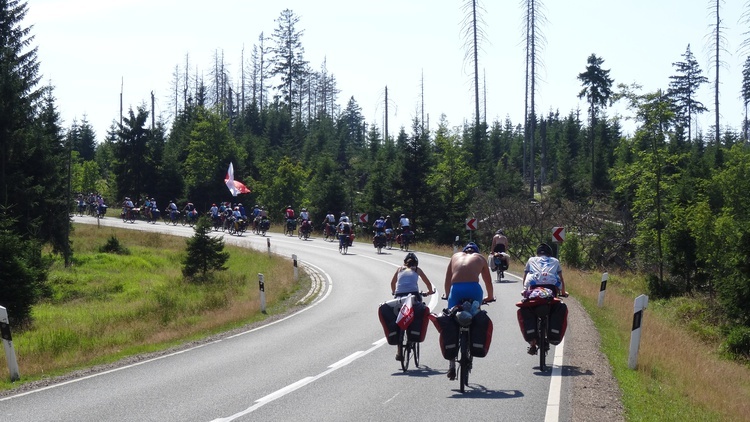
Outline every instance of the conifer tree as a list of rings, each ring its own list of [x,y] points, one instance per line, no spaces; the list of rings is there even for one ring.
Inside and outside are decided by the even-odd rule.
[[[667,95],[673,102],[679,125],[687,127],[688,137],[688,142],[692,141],[692,121],[693,115],[707,111],[707,109],[701,102],[696,99],[698,90],[701,85],[708,82],[708,78],[703,75],[698,63],[690,49],[689,43],[686,50],[682,56],[685,61],[673,63],[679,75],[670,76],[671,81]]]
[[[204,278],[211,271],[221,271],[226,270],[225,264],[229,258],[229,253],[224,250],[224,242],[222,238],[210,236],[212,229],[210,220],[206,216],[202,216],[197,222],[194,229],[195,235],[187,240],[187,254],[183,261],[183,275],[187,277],[195,277]]]

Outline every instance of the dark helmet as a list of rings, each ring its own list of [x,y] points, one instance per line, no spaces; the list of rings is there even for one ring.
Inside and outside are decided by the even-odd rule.
[[[382,216],[381,215],[379,219],[381,219],[382,220],[386,218]]]
[[[502,229],[498,229],[496,232],[496,234],[500,235],[504,235],[504,233]]]
[[[345,212],[341,212],[341,216],[346,216],[346,213]]]
[[[418,265],[418,261],[419,263],[417,256],[412,252],[410,252],[405,256],[404,261],[405,264],[410,266],[410,262],[414,262],[413,263],[414,266]]]
[[[463,252],[472,253],[478,253],[480,252],[478,247],[474,242],[470,242],[463,248]]]
[[[553,254],[552,249],[549,245],[545,243],[541,243],[537,248],[536,253],[539,256],[543,255],[548,256],[552,256]]]

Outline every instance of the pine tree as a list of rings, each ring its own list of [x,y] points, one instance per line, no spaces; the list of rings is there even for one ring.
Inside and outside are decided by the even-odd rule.
[[[697,92],[701,85],[708,82],[708,78],[703,75],[698,63],[690,49],[689,43],[686,50],[682,56],[685,61],[673,63],[679,75],[670,76],[671,81],[667,94],[674,104],[679,124],[687,127],[688,137],[688,141],[692,142],[692,119],[695,114],[706,112],[707,108],[699,101],[696,98]]]
[[[609,76],[610,69],[605,70],[602,67],[604,60],[593,54],[588,57],[586,71],[578,75],[578,78],[582,83],[583,88],[578,95],[579,98],[586,98],[589,104],[590,122],[590,137],[591,181],[592,189],[596,187],[596,159],[594,130],[596,126],[596,118],[600,110],[605,108],[612,103],[612,85],[614,81]]]
[[[19,0],[0,1],[0,108],[0,228],[3,232],[4,245],[12,245],[0,251],[0,261],[8,265],[0,272],[0,286],[15,285],[14,291],[4,291],[0,298],[0,306],[12,301],[20,312],[13,317],[21,320],[29,316],[25,313],[37,298],[45,280],[49,263],[41,259],[42,244],[49,243],[55,252],[65,254],[67,264],[70,257],[70,246],[68,241],[69,215],[67,189],[67,167],[69,163],[51,87],[39,87],[37,48],[31,46],[33,39],[30,27],[23,27],[22,22],[28,10],[27,3]]]
[[[304,59],[304,49],[301,40],[304,30],[297,30],[296,26],[300,19],[291,9],[285,9],[276,20],[278,26],[274,31],[272,38],[275,44],[272,50],[274,57],[272,58],[273,64],[272,75],[281,77],[281,83],[278,87],[281,91],[289,116],[293,119],[293,112],[299,105],[300,89],[294,84],[305,71],[307,63]]]
[[[212,231],[211,222],[206,216],[202,216],[196,224],[194,229],[195,235],[187,240],[187,254],[183,261],[183,276],[194,278],[197,274],[201,280],[205,280],[205,276],[211,271],[221,271],[226,270],[225,264],[229,258],[229,253],[224,250],[224,242],[222,238],[210,236],[209,233]]]

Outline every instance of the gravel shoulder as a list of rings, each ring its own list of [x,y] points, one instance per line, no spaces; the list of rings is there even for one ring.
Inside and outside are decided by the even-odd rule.
[[[600,336],[588,314],[576,299],[570,296],[565,301],[569,309],[565,347],[567,356],[563,376],[571,377],[570,401],[571,411],[571,420],[577,422],[598,422],[605,421],[614,422],[625,421],[624,410],[621,399],[621,391],[613,375],[611,366],[607,358],[600,350]]]

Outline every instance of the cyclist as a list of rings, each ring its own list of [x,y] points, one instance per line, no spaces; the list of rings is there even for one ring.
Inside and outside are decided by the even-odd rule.
[[[86,203],[84,197],[82,193],[77,194],[77,209],[78,213],[82,215],[85,211],[86,207]]]
[[[333,232],[336,222],[335,217],[333,213],[329,211],[325,217],[322,223],[323,230],[326,237],[333,237]]]
[[[404,265],[399,267],[394,274],[391,281],[391,286],[392,294],[396,297],[403,297],[412,294],[415,301],[422,302],[422,295],[419,290],[418,282],[420,277],[428,289],[427,296],[435,293],[434,287],[428,278],[418,266],[418,258],[414,253],[410,252],[404,257]],[[399,342],[398,348],[396,356],[396,360],[403,361],[403,354],[401,348],[401,343]]]
[[[212,205],[209,211],[211,216],[213,222],[215,226],[217,223],[220,219],[220,211],[218,206],[214,203],[212,203]]]
[[[197,216],[197,210],[196,210],[194,205],[192,202],[188,202],[183,209],[183,212],[185,212],[188,219],[191,220],[195,219]]]
[[[373,227],[375,231],[375,235],[378,236],[385,233],[385,217],[381,216],[373,222]]]
[[[134,205],[132,201],[129,197],[125,197],[125,198],[122,204],[123,209],[122,211],[123,215],[127,218],[129,218],[133,208],[134,208]]]
[[[392,216],[388,215],[385,218],[384,222],[384,226],[386,237],[387,239],[391,239],[393,235],[393,222],[391,221],[391,217]]]
[[[403,214],[400,215],[399,225],[401,232],[402,239],[401,244],[403,248],[404,243],[409,241],[411,239],[405,239],[411,236],[410,224],[410,220]]]
[[[494,300],[494,292],[491,275],[487,261],[480,253],[478,246],[470,241],[463,249],[452,256],[447,268],[445,277],[444,288],[447,295],[449,309],[465,299],[481,302]],[[456,376],[455,361],[449,360],[448,378],[454,380]],[[479,282],[480,275],[483,280],[486,292],[485,297]]]
[[[347,218],[347,220],[339,222],[337,226],[337,230],[339,238],[339,247],[341,248],[346,241],[349,246],[351,230],[351,226]]]
[[[345,212],[341,212],[340,218],[339,219],[339,223],[344,222],[349,222],[349,218],[347,216]]]
[[[158,219],[160,215],[160,212],[156,201],[155,198],[150,198],[149,203],[151,217],[152,221]]]
[[[524,271],[524,297],[528,297],[532,295],[532,291],[538,287],[553,286],[558,296],[567,296],[561,267],[559,262],[553,255],[551,247],[547,243],[542,243],[537,247],[536,256],[530,257],[526,264]],[[527,352],[532,355],[537,354],[537,348],[536,339],[529,341],[529,346]]]
[[[300,211],[299,217],[302,222],[308,221],[309,219],[309,213],[306,208],[302,208],[301,213]]]
[[[498,229],[493,237],[491,247],[491,252],[489,256],[489,260],[493,266],[494,264],[494,257],[499,255],[501,260],[504,262],[504,267],[507,268],[508,266],[508,259],[509,255],[507,253],[509,247],[508,244],[508,240],[504,233],[502,229]]]
[[[179,211],[176,204],[174,200],[170,200],[170,201],[167,208],[169,213],[170,219],[171,221],[175,221],[179,215]]]

